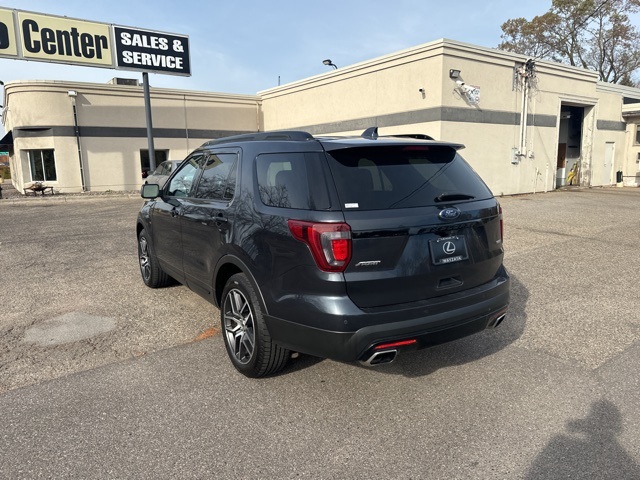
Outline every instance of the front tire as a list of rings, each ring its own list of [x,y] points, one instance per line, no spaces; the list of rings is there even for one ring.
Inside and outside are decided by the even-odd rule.
[[[245,274],[240,273],[232,276],[227,283],[223,292],[221,306],[221,323],[226,350],[235,368],[247,377],[256,378],[276,373],[286,365],[289,357],[289,351],[281,347],[272,341],[264,320],[264,314],[255,290]]]
[[[170,283],[171,279],[167,273],[162,270],[155,256],[146,230],[142,229],[139,234],[138,239],[138,253],[140,270],[144,283],[149,287],[154,288],[158,288],[166,286]]]

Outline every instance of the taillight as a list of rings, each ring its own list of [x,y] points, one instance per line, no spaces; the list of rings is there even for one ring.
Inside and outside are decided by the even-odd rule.
[[[291,232],[296,239],[305,243],[309,246],[314,259],[321,270],[329,272],[343,272],[351,258],[351,233],[350,226],[345,223],[317,223],[295,220],[288,220],[288,225]]]
[[[503,213],[502,208],[499,204],[499,215],[500,227],[501,243],[503,243],[504,237],[504,232]]]

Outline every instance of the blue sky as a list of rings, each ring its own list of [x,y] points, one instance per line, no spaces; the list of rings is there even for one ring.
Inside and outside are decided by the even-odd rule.
[[[397,0],[393,1],[327,0],[316,2],[273,0],[268,2],[252,1],[217,1],[199,2],[158,0],[154,1],[132,0],[89,1],[83,0],[2,0],[3,7],[188,35],[190,39],[192,77],[150,74],[150,86],[231,93],[250,94],[278,85],[278,76],[283,84],[326,72],[330,68],[322,64],[323,59],[330,58],[339,68],[441,38],[446,38],[488,47],[496,47],[500,41],[500,26],[506,19],[523,16],[529,19],[548,10],[551,0],[503,0],[467,1]],[[141,79],[140,73],[4,59],[0,59],[0,80],[67,80],[105,83],[115,76]]]

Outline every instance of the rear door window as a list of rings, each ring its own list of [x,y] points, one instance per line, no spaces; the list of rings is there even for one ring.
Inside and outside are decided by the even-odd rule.
[[[314,210],[325,210],[330,208],[330,203],[325,173],[326,162],[323,155],[319,153],[279,153],[259,155],[256,160],[258,186],[261,200],[263,204],[275,207]]]
[[[492,197],[492,193],[470,166],[451,147],[439,145],[419,146],[396,146],[349,148],[329,151],[330,165],[343,209],[374,210],[425,206],[434,205],[442,202],[486,199]]]

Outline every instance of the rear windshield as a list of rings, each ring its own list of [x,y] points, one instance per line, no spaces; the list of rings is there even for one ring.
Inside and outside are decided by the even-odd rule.
[[[396,146],[368,148],[347,148],[327,152],[330,166],[336,185],[343,209],[371,210],[414,207],[442,204],[444,202],[486,199],[492,197],[490,190],[466,162],[451,147],[434,145],[430,146]]]

